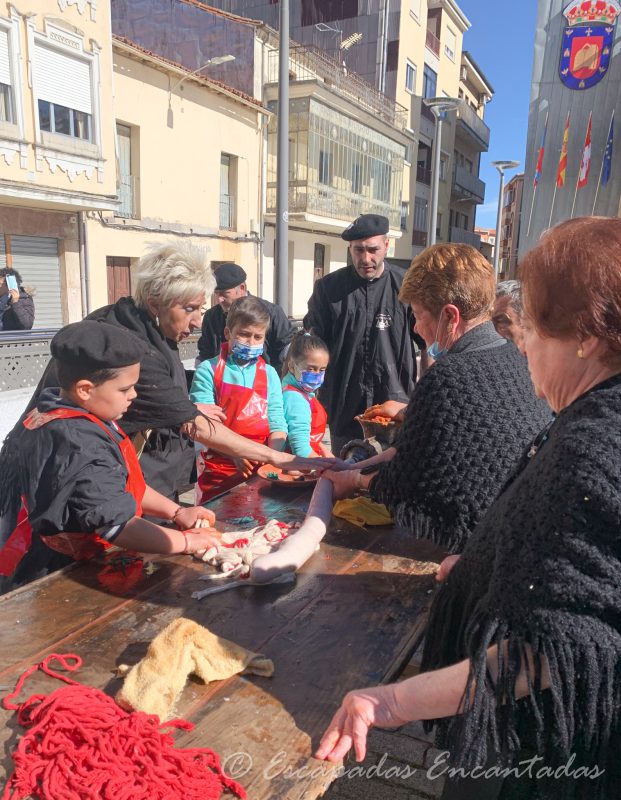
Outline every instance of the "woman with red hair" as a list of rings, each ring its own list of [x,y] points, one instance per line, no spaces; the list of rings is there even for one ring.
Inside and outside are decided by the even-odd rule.
[[[434,775],[447,774],[444,799],[606,800],[618,796],[621,779],[621,437],[621,219],[583,218],[566,222],[549,231],[521,262],[526,354],[535,391],[551,405],[556,418],[538,435],[469,539],[462,554],[444,580],[431,608],[421,674],[400,683],[348,693],[322,740],[317,756],[336,762],[353,746],[359,760],[364,758],[368,728],[397,726],[414,719],[436,723],[443,753]]]

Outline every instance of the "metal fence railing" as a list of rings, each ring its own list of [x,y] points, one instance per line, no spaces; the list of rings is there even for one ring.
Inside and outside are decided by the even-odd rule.
[[[339,94],[355,103],[360,110],[365,110],[398,129],[405,130],[408,124],[408,112],[406,108],[392,100],[355,73],[349,71],[321,50],[312,46],[295,46],[290,49],[289,62],[290,79],[294,81],[320,80]],[[268,83],[278,83],[278,51],[273,51],[269,53],[268,70]]]

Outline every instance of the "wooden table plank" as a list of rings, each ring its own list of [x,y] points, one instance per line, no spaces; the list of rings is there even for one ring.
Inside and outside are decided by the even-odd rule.
[[[309,758],[342,695],[349,689],[391,678],[415,647],[418,634],[415,620],[428,604],[433,583],[428,559],[440,552],[414,542],[408,535],[393,529],[364,530],[335,519],[320,551],[301,569],[293,585],[247,587],[196,601],[191,599],[204,565],[179,556],[157,562],[157,572],[145,576],[121,598],[104,593],[98,581],[99,565],[86,564],[49,577],[0,600],[0,684],[11,685],[24,668],[50,652],[78,652],[85,660],[78,679],[114,695],[121,683],[111,672],[119,662],[134,663],[143,656],[150,641],[171,621],[183,615],[256,652],[265,652],[276,663],[273,679],[236,677],[206,686],[190,680],[179,702],[178,713],[196,723],[195,731],[177,736],[179,746],[210,746],[234,767],[234,754],[254,763],[241,780],[252,798],[319,796],[335,776],[333,769]],[[289,522],[304,511],[311,493],[267,487],[255,480],[213,503],[221,522],[250,514],[260,523],[271,516]],[[16,732],[13,714],[1,711],[0,745],[5,753],[14,744]],[[57,688],[49,678],[35,676],[26,688],[26,694]],[[280,752],[286,755],[265,772]],[[0,772],[11,766],[4,757]]]

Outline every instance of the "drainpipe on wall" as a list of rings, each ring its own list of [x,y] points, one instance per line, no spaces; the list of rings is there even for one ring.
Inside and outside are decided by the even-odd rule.
[[[80,211],[78,214],[78,231],[79,251],[80,273],[81,293],[82,315],[84,317],[90,313],[90,302],[89,298],[90,292],[90,283],[88,253],[87,232],[84,212]]]

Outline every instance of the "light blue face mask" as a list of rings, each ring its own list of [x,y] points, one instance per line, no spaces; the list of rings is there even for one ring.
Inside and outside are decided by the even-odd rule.
[[[305,371],[301,371],[298,381],[304,390],[310,392],[315,392],[320,388],[324,381],[325,376],[324,372]]]
[[[437,327],[435,339],[432,344],[427,347],[428,356],[435,360],[439,359],[446,355],[449,351],[448,347],[444,346],[443,348],[438,341],[438,333],[442,321],[441,317]]]
[[[263,344],[257,345],[249,345],[245,343],[237,341],[234,341],[230,347],[230,353],[237,361],[252,361],[258,359],[263,353]]]

